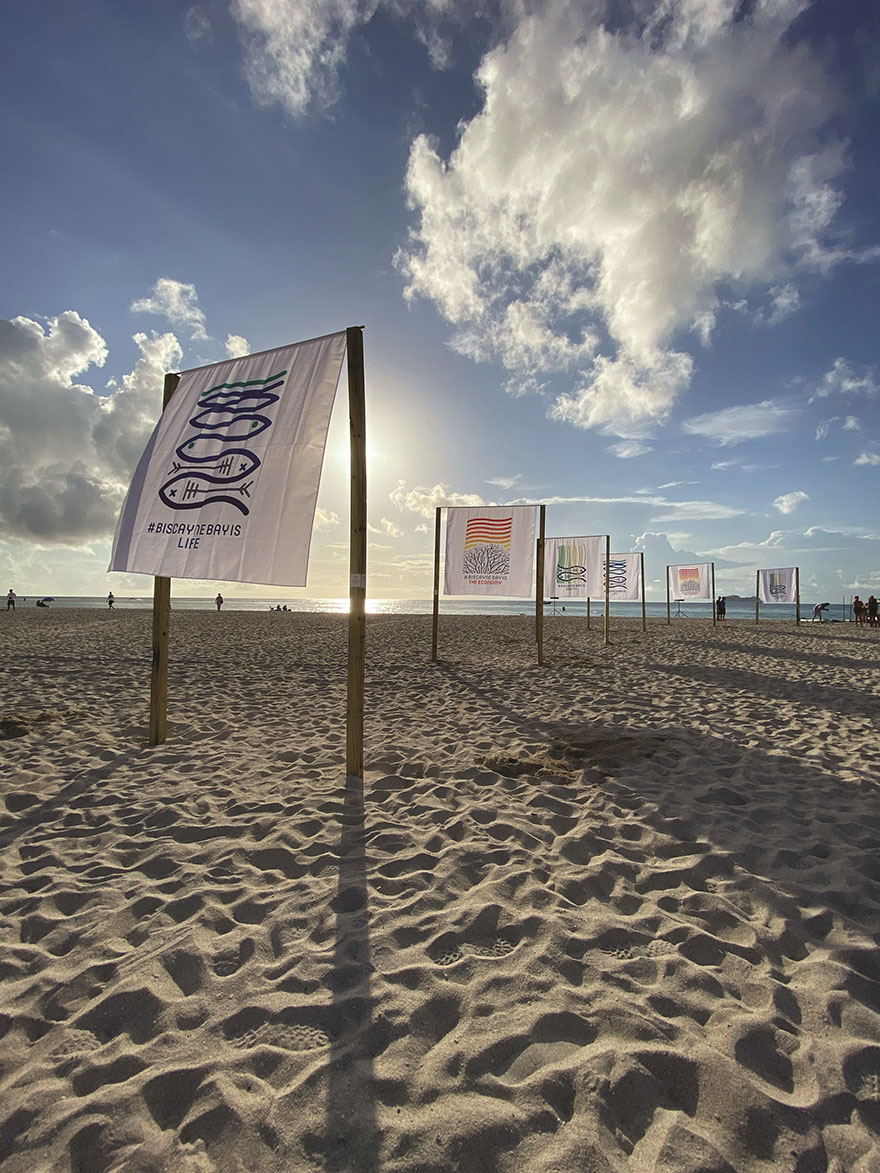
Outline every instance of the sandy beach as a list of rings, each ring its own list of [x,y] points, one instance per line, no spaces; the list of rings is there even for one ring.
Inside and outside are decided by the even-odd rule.
[[[625,1170],[875,1173],[880,1166],[880,858],[879,632],[842,624],[665,622],[613,621],[611,647],[579,617],[547,618],[544,667],[536,667],[533,617],[440,617],[440,663],[430,664],[430,616],[390,616],[367,620],[366,782],[344,778],[346,619],[334,615],[173,612],[167,744],[147,748],[150,612],[22,609],[0,616],[1,895],[0,1156],[4,1171],[305,1170],[590,1173]]]

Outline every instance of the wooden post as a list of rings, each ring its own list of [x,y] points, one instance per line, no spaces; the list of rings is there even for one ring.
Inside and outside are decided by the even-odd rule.
[[[168,659],[170,616],[171,578],[162,576],[154,576],[154,585],[152,636],[152,657],[149,728],[149,744],[153,746],[164,743],[166,738],[167,697],[168,685]],[[165,374],[163,390],[163,413],[179,383],[180,374]]]
[[[756,624],[760,623],[759,622],[760,592],[760,570],[756,570]]]
[[[610,644],[610,535],[606,535],[605,576],[605,616],[604,645]]]
[[[796,625],[800,625],[800,601],[799,578],[799,567],[795,567],[795,583],[796,605]]]
[[[667,565],[666,570],[667,616],[667,624],[671,626],[671,596],[669,576],[668,570],[671,568]]]
[[[365,426],[365,393],[363,327],[349,327],[346,332],[350,430],[351,487],[350,496],[350,604],[348,634],[347,724],[346,729],[346,774],[363,779],[365,631],[365,612],[367,557],[367,480]]]
[[[640,552],[640,567],[642,602],[642,617],[643,631],[646,631],[646,606],[645,583],[645,574],[644,551]]]
[[[439,611],[439,586],[441,507],[436,507],[435,512],[434,559],[433,582],[432,642],[431,662],[436,662],[437,658]]]
[[[590,604],[591,603],[589,595],[586,600],[586,610],[587,630],[590,630],[591,625]]]
[[[536,572],[536,621],[537,643],[537,660],[538,666],[543,666],[543,626],[544,610],[543,601],[545,529],[546,506],[542,504],[539,508],[539,535],[537,545]]]
[[[714,560],[711,564],[711,586],[712,606],[713,628],[717,623],[716,588],[715,582]]]

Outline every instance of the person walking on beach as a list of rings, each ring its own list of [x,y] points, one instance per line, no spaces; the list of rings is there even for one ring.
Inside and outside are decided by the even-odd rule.
[[[215,602],[217,608],[218,614],[220,611],[224,601],[222,596],[219,592],[216,597]]]
[[[7,595],[7,611],[11,610],[15,611],[15,606],[16,596],[14,591],[11,587]]]
[[[108,605],[108,609],[112,610],[114,607],[115,600],[112,590],[108,594],[108,600],[107,598]]]

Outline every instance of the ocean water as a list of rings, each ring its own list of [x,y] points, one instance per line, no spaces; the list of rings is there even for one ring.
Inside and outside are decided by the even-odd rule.
[[[230,593],[224,595],[223,611],[274,611],[279,604],[294,612],[348,613],[348,598],[312,598],[285,599],[267,595],[258,598]],[[535,605],[532,599],[499,599],[473,596],[468,598],[440,598],[440,614],[476,615],[534,615]],[[367,599],[368,614],[432,614],[432,600]],[[712,618],[712,604],[705,603],[671,603],[671,617],[674,622]],[[49,603],[50,608],[80,608],[107,609],[106,597],[58,596]],[[545,602],[545,616],[586,616],[586,601],[576,600],[563,603]],[[760,621],[795,620],[796,611],[792,604],[761,604]],[[172,610],[215,610],[214,598],[172,596]],[[727,619],[755,621],[755,604],[753,600],[727,601]],[[152,608],[152,596],[116,596],[115,607],[119,610]],[[642,613],[640,602],[611,602],[610,616],[639,618]],[[851,619],[849,602],[832,604],[825,614],[825,621]],[[665,601],[646,602],[646,615],[649,620],[667,619],[667,605]],[[591,618],[598,621],[604,614],[604,601],[592,600],[590,607]],[[809,621],[814,602],[801,602],[800,619]],[[38,596],[17,599],[17,606],[31,607],[36,604]]]

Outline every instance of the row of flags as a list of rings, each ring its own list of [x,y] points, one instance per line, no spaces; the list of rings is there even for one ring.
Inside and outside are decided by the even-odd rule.
[[[169,577],[305,587],[309,552],[327,432],[346,349],[347,333],[341,332],[184,372],[137,466],[118,521],[109,569]],[[448,508],[444,594],[530,597],[535,582],[536,506]],[[606,597],[616,600],[639,600],[643,590],[640,554],[608,554],[606,535],[545,538],[544,595],[562,599]],[[712,599],[711,563],[667,567],[670,598],[677,600]],[[761,602],[794,602],[794,568],[759,571]]]

